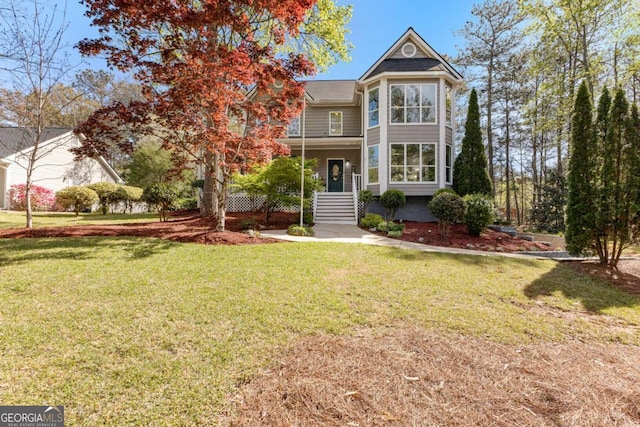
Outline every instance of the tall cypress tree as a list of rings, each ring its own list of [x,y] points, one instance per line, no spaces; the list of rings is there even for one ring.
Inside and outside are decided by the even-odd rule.
[[[594,207],[595,214],[594,243],[601,262],[605,263],[608,256],[608,241],[606,232],[607,224],[607,218],[609,218],[609,196],[611,192],[611,182],[606,178],[611,168],[610,163],[611,159],[606,142],[607,136],[609,129],[609,111],[611,107],[611,96],[606,86],[599,98],[595,128],[596,149],[599,155],[597,164],[595,170],[595,183],[594,194],[597,198]]]
[[[490,181],[487,170],[487,160],[484,149],[480,124],[480,117],[477,93],[474,88],[470,94],[465,133],[462,142],[461,151],[454,162],[453,181],[454,190],[461,196],[478,193],[487,195],[491,195],[492,191],[491,181]]]
[[[569,192],[566,213],[566,233],[565,238],[568,251],[572,254],[577,255],[585,251],[591,245],[596,224],[594,209],[597,199],[594,178],[596,172],[595,167],[595,157],[597,153],[594,139],[591,96],[586,83],[583,81],[576,96],[572,121],[570,154],[568,176],[568,188]]]

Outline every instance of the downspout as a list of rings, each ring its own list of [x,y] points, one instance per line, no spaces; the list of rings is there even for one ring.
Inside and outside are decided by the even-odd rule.
[[[364,91],[356,90],[356,94],[361,96],[361,139],[362,137],[361,148],[360,165],[361,173],[360,186],[363,187],[364,185],[364,159],[366,147],[364,132],[365,114],[364,95]],[[358,199],[359,199],[356,176],[352,174],[352,189],[353,195],[354,209],[356,220],[356,225],[359,221],[359,204]]]

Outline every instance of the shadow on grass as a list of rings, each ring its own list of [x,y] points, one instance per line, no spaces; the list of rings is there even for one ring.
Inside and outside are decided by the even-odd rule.
[[[536,266],[540,261],[532,257],[528,258],[523,257],[519,258],[507,258],[478,251],[478,254],[459,254],[443,252],[429,252],[412,249],[402,249],[386,247],[386,255],[392,258],[407,260],[419,260],[432,259],[447,260],[464,265],[471,265],[478,266],[486,264],[503,263],[506,259],[510,263],[514,263],[526,266]]]
[[[604,281],[576,271],[567,266],[557,264],[554,268],[527,286],[524,290],[525,295],[531,299],[536,299],[542,296],[550,296],[557,292],[561,293],[565,298],[580,301],[586,310],[595,314],[600,314],[605,309],[617,307],[633,307],[640,306],[640,297],[628,294]]]
[[[96,237],[66,238],[37,238],[15,239],[0,239],[0,266],[18,265],[27,262],[41,260],[85,260],[103,257],[115,247],[131,254],[130,259],[146,258],[168,250],[172,247],[179,245],[178,243],[160,239],[120,238]]]

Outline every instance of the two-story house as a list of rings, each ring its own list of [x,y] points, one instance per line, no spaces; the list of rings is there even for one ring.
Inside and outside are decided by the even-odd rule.
[[[407,197],[407,205],[398,212],[397,218],[409,220],[431,220],[427,204],[435,191],[452,185],[455,125],[453,108],[455,91],[462,83],[463,77],[419,35],[410,27],[358,80],[306,81],[307,100],[304,112],[288,127],[288,138],[280,141],[289,145],[294,156],[302,156],[303,146],[305,158],[317,158],[319,163],[317,172],[326,184],[326,191],[314,201],[315,222],[355,223],[357,212],[354,208],[358,190],[367,189],[379,196],[389,189],[402,190]],[[375,206],[369,210],[383,212],[381,208]]]

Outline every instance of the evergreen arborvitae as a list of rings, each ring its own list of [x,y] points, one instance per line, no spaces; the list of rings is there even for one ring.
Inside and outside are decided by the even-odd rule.
[[[612,169],[607,165],[612,159],[608,157],[606,140],[609,127],[609,112],[612,100],[608,90],[605,86],[599,100],[595,128],[596,149],[599,157],[595,169],[594,179],[595,179],[594,197],[596,197],[596,201],[594,205],[595,225],[594,231],[595,239],[596,251],[603,254],[608,250],[606,243],[603,248],[601,244],[601,239],[596,237],[599,235],[606,237],[606,220],[609,216],[608,197],[610,193],[610,181],[605,178],[607,170]]]
[[[594,207],[597,201],[594,182],[596,149],[593,131],[592,106],[590,95],[586,82],[580,85],[575,101],[572,121],[570,153],[568,175],[568,200],[566,212],[566,233],[565,238],[568,251],[572,254],[577,255],[589,248],[593,240],[593,233],[596,228]]]
[[[547,173],[547,178],[544,185],[541,190],[540,200],[533,206],[531,215],[534,228],[541,231],[552,233],[564,232],[566,227],[565,220],[565,206],[567,206],[567,199],[568,195],[567,182],[564,175],[557,169],[550,169]]]
[[[463,137],[461,150],[454,163],[453,180],[453,185],[456,192],[461,196],[478,193],[488,195],[492,195],[492,188],[487,169],[487,160],[484,149],[480,124],[480,117],[477,94],[474,88],[470,96],[464,137]]]

